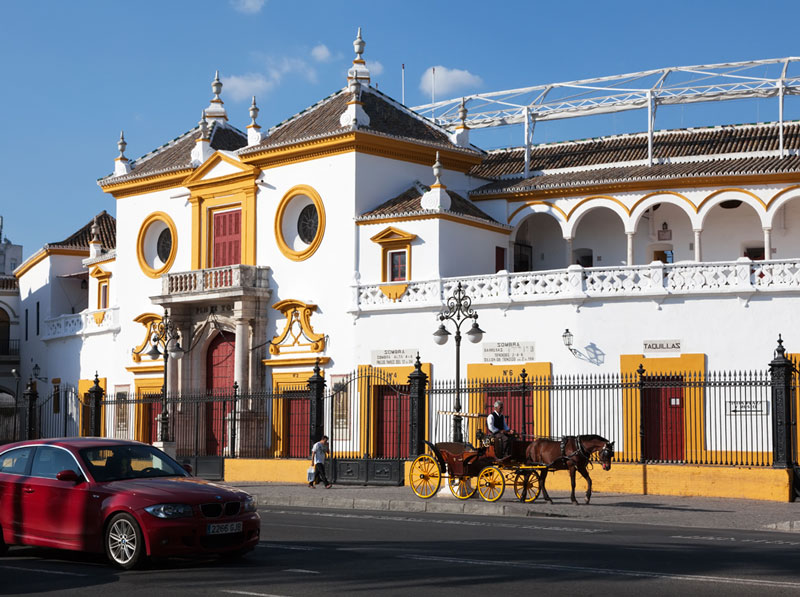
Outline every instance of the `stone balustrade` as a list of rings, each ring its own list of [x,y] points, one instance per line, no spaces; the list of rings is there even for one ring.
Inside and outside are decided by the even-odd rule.
[[[397,284],[365,284],[354,286],[354,304],[351,312],[400,309],[440,307],[453,292],[459,280],[474,304],[492,305],[522,304],[544,301],[582,301],[588,299],[619,298],[652,298],[660,300],[672,296],[689,297],[693,295],[724,294],[746,297],[756,293],[800,292],[800,259],[756,261],[744,257],[732,262],[714,262],[666,264],[655,262],[648,265],[586,268],[577,265],[561,270],[509,273],[415,282],[410,282],[404,293],[394,300],[382,291],[381,287]]]
[[[224,290],[240,288],[268,289],[270,268],[237,264],[228,266],[183,272],[169,273],[162,277],[162,295],[168,296],[204,293],[219,290]]]
[[[44,321],[44,330],[42,336],[43,341],[79,335],[84,336],[106,333],[116,333],[120,331],[119,314],[119,307],[111,308],[64,315],[49,319]]]

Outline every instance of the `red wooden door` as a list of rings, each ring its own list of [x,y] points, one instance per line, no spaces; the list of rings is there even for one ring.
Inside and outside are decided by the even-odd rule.
[[[654,387],[645,387],[644,392],[645,442],[644,449],[644,455],[646,460],[673,461],[683,461],[685,456],[684,451],[684,400],[682,382],[681,377],[659,377]]]
[[[233,334],[227,333],[221,333],[213,339],[207,353],[206,372],[206,387],[208,395],[220,397],[231,394],[234,380],[234,355],[235,347]],[[226,425],[225,421],[227,401],[218,399],[207,402],[206,407],[206,456],[222,456]]]
[[[409,458],[409,437],[410,427],[409,396],[393,386],[374,386],[374,395],[376,403],[377,438],[376,443],[376,458]]]
[[[310,403],[308,391],[302,390],[291,390],[284,393],[287,408],[289,444],[289,450],[288,457],[297,458],[310,458]]]
[[[220,267],[240,263],[241,259],[241,210],[214,213],[213,222],[213,267]]]

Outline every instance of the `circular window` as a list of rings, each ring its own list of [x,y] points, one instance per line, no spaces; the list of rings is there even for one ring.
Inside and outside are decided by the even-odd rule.
[[[298,234],[302,242],[306,243],[307,245],[312,243],[318,228],[318,215],[315,205],[309,204],[302,209],[298,218],[297,225]]]
[[[147,217],[142,224],[137,239],[137,256],[142,271],[149,277],[156,278],[169,270],[174,261],[177,249],[177,238],[175,224],[168,215],[162,212],[154,212]]]
[[[277,244],[282,253],[291,260],[300,261],[307,259],[315,252],[321,243],[324,234],[325,224],[325,213],[322,201],[318,193],[312,188],[306,185],[298,185],[287,192],[279,204],[275,221],[275,231]]]

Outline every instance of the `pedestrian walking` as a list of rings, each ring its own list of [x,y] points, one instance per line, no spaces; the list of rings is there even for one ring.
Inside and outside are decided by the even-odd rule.
[[[313,488],[317,483],[322,482],[327,490],[332,487],[331,483],[327,480],[325,469],[326,457],[329,451],[328,442],[328,436],[323,435],[321,439],[313,445],[311,450],[312,460],[312,465],[314,468],[314,476],[313,481],[309,482],[309,487]]]

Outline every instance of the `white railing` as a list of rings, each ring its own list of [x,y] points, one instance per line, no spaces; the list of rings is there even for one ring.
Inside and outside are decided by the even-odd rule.
[[[266,266],[261,267],[237,264],[235,265],[184,272],[170,273],[162,277],[162,295],[191,294],[227,289],[242,288],[251,288],[268,289],[270,268]]]
[[[79,335],[83,336],[106,333],[115,333],[120,330],[119,317],[119,307],[91,311],[84,311],[80,313],[64,315],[45,320],[42,340],[48,340]]]
[[[754,262],[747,258],[741,258],[734,262],[721,262],[666,264],[654,262],[649,265],[591,268],[573,265],[566,269],[535,272],[509,273],[505,272],[489,275],[416,282],[410,282],[404,294],[395,300],[384,294],[380,287],[397,284],[371,284],[355,286],[353,312],[407,308],[439,307],[451,295],[459,281],[475,304],[505,304],[565,300],[579,301],[595,298],[664,298],[670,296],[684,296],[714,294],[732,294],[744,297],[757,293],[791,291],[800,291],[800,259]]]

